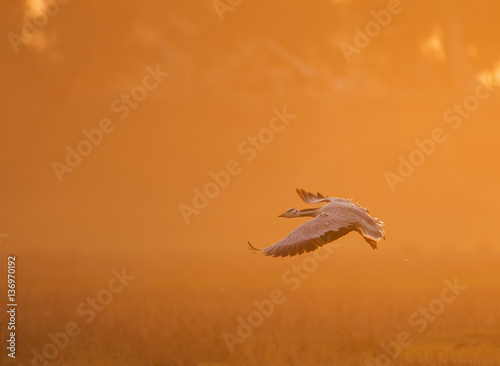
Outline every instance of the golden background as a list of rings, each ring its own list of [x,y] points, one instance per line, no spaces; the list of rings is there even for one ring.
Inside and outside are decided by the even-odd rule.
[[[2,304],[0,360],[7,365],[88,365],[452,365],[500,365],[500,343],[498,209],[500,203],[498,165],[500,59],[499,4],[493,1],[275,1],[97,2],[34,0],[1,4],[0,97],[0,213],[2,292],[6,293],[7,255],[17,255],[17,297],[16,360],[7,356],[8,320]],[[374,252],[358,234],[351,234],[330,245],[334,251],[292,290],[282,277],[295,266],[313,265],[314,257],[270,258],[250,253],[247,241],[260,248],[275,243],[305,220],[276,218],[288,208],[307,208],[295,193],[296,188],[338,197],[351,198],[386,223],[386,238]],[[467,286],[420,334],[408,317],[441,296],[446,280]],[[229,348],[223,334],[238,336],[239,317],[245,320],[277,288],[287,298],[243,340]],[[57,172],[55,166],[66,165],[68,151],[87,139],[83,132],[98,129],[102,120],[111,121],[112,129],[71,171]],[[87,322],[78,312],[79,305],[99,294],[102,303],[114,271],[123,271],[134,278]],[[231,162],[240,168],[199,212],[183,217],[181,205],[192,207],[196,189],[214,188],[213,177]],[[394,358],[378,355],[405,330],[414,340]],[[418,152],[416,140],[429,142],[437,129],[447,136],[427,155]],[[268,133],[273,116],[284,110],[294,116],[279,132]],[[78,336],[59,336],[60,347],[50,336],[63,332],[69,321],[78,324]],[[418,164],[403,178],[397,169],[412,153]],[[386,26],[374,24],[374,14],[390,14]],[[134,108],[121,99],[133,93]],[[260,138],[259,150],[249,141]],[[357,47],[347,58],[346,47]],[[373,34],[363,38],[356,29]],[[466,112],[456,112],[465,102]]]

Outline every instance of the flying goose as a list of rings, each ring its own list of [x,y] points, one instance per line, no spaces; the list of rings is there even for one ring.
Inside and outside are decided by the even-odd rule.
[[[292,256],[315,250],[345,235],[351,231],[358,231],[373,249],[377,249],[377,241],[385,238],[385,232],[383,228],[383,222],[370,216],[367,209],[351,202],[351,200],[333,197],[325,197],[319,193],[315,195],[300,189],[296,189],[297,193],[304,202],[311,204],[326,202],[322,207],[298,210],[293,208],[289,209],[279,216],[288,218],[310,216],[315,218],[304,223],[290,233],[287,237],[264,249],[257,249],[248,241],[250,249],[268,256],[280,257]]]

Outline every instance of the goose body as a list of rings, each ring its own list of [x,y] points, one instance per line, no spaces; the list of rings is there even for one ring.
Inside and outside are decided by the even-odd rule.
[[[304,202],[311,204],[326,203],[321,207],[299,210],[292,208],[278,216],[288,218],[309,216],[314,218],[299,226],[283,239],[265,249],[258,249],[249,244],[250,249],[268,256],[281,257],[292,256],[315,250],[353,231],[359,232],[373,249],[377,249],[377,242],[385,237],[385,232],[383,228],[383,222],[370,216],[367,209],[347,199],[332,197],[325,197],[319,193],[316,195],[297,188],[298,194]]]

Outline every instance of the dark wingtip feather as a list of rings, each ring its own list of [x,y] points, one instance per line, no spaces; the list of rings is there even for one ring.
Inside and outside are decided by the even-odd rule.
[[[250,250],[251,249],[254,253],[258,252],[262,252],[262,250],[254,247],[248,240],[248,245]]]

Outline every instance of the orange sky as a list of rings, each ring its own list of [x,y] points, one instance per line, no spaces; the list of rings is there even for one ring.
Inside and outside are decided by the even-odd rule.
[[[246,4],[225,14],[222,23],[209,3],[203,5],[207,14],[166,7],[167,21],[160,27],[153,10],[144,8],[138,16],[130,9],[122,10],[131,24],[123,22],[104,24],[107,7],[99,5],[95,20],[104,33],[100,38],[95,30],[83,35],[80,23],[71,21],[80,13],[92,19],[90,6],[63,4],[53,18],[14,53],[14,45],[4,42],[1,145],[5,175],[2,181],[3,232],[11,234],[6,244],[23,251],[43,246],[55,250],[61,246],[79,251],[125,248],[132,253],[138,242],[126,230],[143,232],[142,250],[169,256],[200,254],[202,258],[246,256],[244,244],[250,238],[261,246],[273,243],[297,224],[275,217],[289,207],[303,207],[293,191],[297,187],[339,197],[352,197],[387,223],[388,244],[404,243],[428,250],[437,245],[472,249],[485,245],[496,248],[493,209],[499,201],[496,170],[497,95],[493,91],[456,130],[443,118],[443,113],[475,92],[479,75],[494,75],[498,59],[491,56],[485,40],[476,45],[473,20],[463,23],[467,7],[444,9],[456,18],[434,17],[432,24],[421,24],[419,35],[413,35],[406,27],[419,19],[422,6],[393,15],[392,24],[347,64],[336,41],[354,44],[352,24],[366,24],[371,20],[356,2],[327,6],[330,16],[343,22],[329,25],[324,14],[306,30],[323,37],[307,41],[307,32],[286,34],[265,16],[255,35],[246,27],[262,6]],[[192,205],[193,188],[201,189],[212,180],[208,173],[223,170],[229,161],[238,162],[238,172],[199,215],[192,215],[187,226],[179,209],[180,204]],[[399,156],[407,158],[417,148],[414,139],[429,139],[434,129],[442,129],[447,139],[407,178],[396,182],[392,193],[386,172],[398,174]],[[63,172],[60,183],[52,165],[56,161],[64,165],[68,146],[74,149],[85,137],[81,130],[94,130],[106,117],[111,129],[71,173]],[[270,126],[274,108],[297,116],[270,136],[266,135],[260,151],[248,140]],[[10,18],[3,28],[22,36],[19,20],[30,8],[9,9]],[[413,59],[391,64],[391,55],[400,49],[419,58]],[[450,83],[438,73],[461,67],[466,70]],[[133,109],[127,105],[122,94],[130,94],[134,87],[138,97]],[[283,17],[297,21],[300,5],[288,9]],[[147,74],[156,68],[165,74],[158,83]],[[121,27],[126,39],[112,40],[119,32],[111,26]],[[437,79],[428,87],[418,79]],[[314,19],[313,9],[301,22]],[[153,90],[140,89],[144,82]]]

